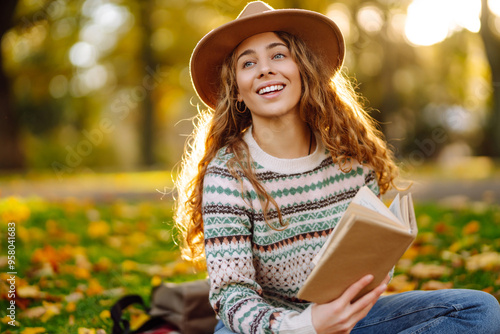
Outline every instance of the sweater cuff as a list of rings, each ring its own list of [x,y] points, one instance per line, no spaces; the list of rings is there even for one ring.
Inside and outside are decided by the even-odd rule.
[[[283,321],[279,329],[279,333],[288,334],[317,334],[313,326],[312,321],[312,317],[311,312],[312,308],[312,304],[300,313],[296,313],[296,315],[291,316]]]

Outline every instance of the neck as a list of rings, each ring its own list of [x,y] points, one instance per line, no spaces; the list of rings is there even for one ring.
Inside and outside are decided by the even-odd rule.
[[[278,118],[265,124],[253,123],[252,134],[259,147],[268,154],[277,158],[288,159],[293,159],[306,156],[315,151],[315,138],[308,125],[297,117],[292,119],[288,118]]]

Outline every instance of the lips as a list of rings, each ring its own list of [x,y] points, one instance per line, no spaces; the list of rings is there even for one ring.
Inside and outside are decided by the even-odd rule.
[[[280,91],[284,89],[285,85],[281,84],[277,84],[273,85],[268,85],[257,90],[257,93],[260,95],[264,95],[266,94],[275,92]]]

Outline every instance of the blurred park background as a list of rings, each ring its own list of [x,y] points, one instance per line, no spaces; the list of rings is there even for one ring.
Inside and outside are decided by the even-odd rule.
[[[25,313],[10,333],[59,333],[62,327],[69,333],[88,333],[81,328],[111,329],[108,308],[120,294],[136,292],[148,297],[151,282],[163,279],[181,280],[190,275],[204,276],[182,261],[172,238],[171,199],[172,178],[201,103],[190,85],[189,57],[198,40],[212,29],[235,18],[248,1],[240,0],[1,0],[0,5],[0,211],[2,222],[17,222],[19,270],[17,304]],[[404,177],[413,181],[421,236],[400,264],[391,289],[395,292],[418,288],[468,287],[487,291],[500,297],[500,0],[268,0],[274,8],[302,8],[320,12],[332,18],[343,31],[347,46],[345,70],[355,81],[394,150]],[[0,304],[8,303],[3,278],[0,284]],[[7,266],[3,241],[0,267]],[[144,313],[132,312],[132,318],[140,322]],[[9,322],[3,317],[2,326]]]
[[[84,172],[121,172],[145,170],[170,170],[180,160],[186,137],[192,130],[191,118],[197,114],[198,99],[191,86],[188,65],[191,51],[202,36],[210,30],[235,18],[247,2],[238,0],[158,0],[154,1],[58,0],[5,0],[0,3],[1,20],[0,127],[0,170],[8,172],[44,172],[60,180]],[[500,153],[500,0],[438,0],[371,1],[283,0],[268,2],[275,8],[295,7],[318,11],[334,19],[343,31],[347,45],[346,70],[359,84],[359,90],[366,98],[394,150],[403,167],[410,171],[433,161],[451,169],[478,156],[492,158],[482,160],[481,171],[470,170],[470,176],[491,172]]]

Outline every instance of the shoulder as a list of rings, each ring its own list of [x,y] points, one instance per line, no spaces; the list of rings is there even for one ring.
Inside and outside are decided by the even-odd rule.
[[[209,163],[206,170],[204,177],[204,187],[217,186],[229,187],[234,188],[239,183],[238,179],[234,176],[234,168],[230,168],[230,160],[236,156],[228,149],[227,145],[217,151],[216,155],[214,157]]]
[[[366,164],[362,164],[355,160],[352,161],[352,167],[358,177],[362,178],[363,184],[369,187],[376,195],[380,195],[380,190],[378,184],[378,180],[377,175],[374,169]]]
[[[206,172],[205,176],[214,174],[219,176],[219,174],[224,175],[231,176],[228,165],[230,160],[235,157],[234,155],[227,146],[225,146],[218,150],[214,157],[209,163]]]

